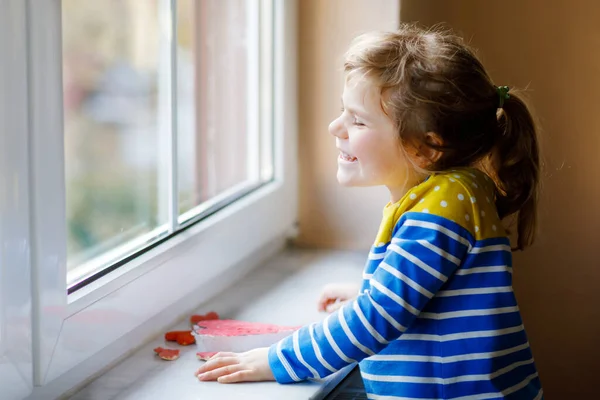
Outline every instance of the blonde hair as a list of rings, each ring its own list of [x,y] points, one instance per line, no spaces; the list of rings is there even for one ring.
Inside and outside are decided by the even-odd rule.
[[[526,104],[513,90],[501,105],[498,90],[473,51],[458,37],[443,29],[424,30],[412,25],[402,25],[398,31],[369,33],[357,37],[346,54],[344,68],[347,76],[359,73],[373,80],[382,90],[382,108],[396,125],[402,146],[410,145],[418,148],[425,146],[441,152],[441,157],[427,168],[430,172],[464,166],[481,166],[496,182],[496,205],[500,218],[515,215],[518,235],[516,249],[522,250],[533,243],[536,232],[540,166],[536,124]],[[442,144],[431,143],[427,138],[430,131],[441,139]]]

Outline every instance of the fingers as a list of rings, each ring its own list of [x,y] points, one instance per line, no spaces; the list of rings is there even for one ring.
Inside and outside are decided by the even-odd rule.
[[[329,312],[327,313],[332,313],[336,311],[342,307],[348,302],[346,301],[337,301],[339,302],[334,302],[327,305],[324,311]]]
[[[231,352],[219,352],[210,358],[210,360],[217,358],[224,357],[234,357],[238,354]]]
[[[237,364],[239,363],[239,359],[236,357],[225,356],[223,357],[218,357],[215,355],[208,361],[198,369],[195,375],[197,376],[216,369],[227,366]],[[233,354],[235,353],[230,353]]]
[[[326,310],[328,306],[336,301],[336,298],[332,298],[327,296],[323,296],[318,302],[318,311],[326,311]]]
[[[243,370],[244,366],[240,364],[231,364],[233,365],[228,365],[220,368],[214,369],[204,373],[198,375],[198,379],[202,381],[212,381],[216,380],[221,377],[230,375]]]
[[[222,376],[217,379],[218,383],[228,384],[226,383],[248,382],[255,381],[258,379],[254,375],[253,371],[245,369],[230,374]]]
[[[332,283],[324,286],[321,292],[317,305],[318,311],[329,311],[329,312],[337,310],[339,306],[334,307],[331,311],[327,310],[329,305],[336,302],[344,302],[356,297],[357,293],[360,289],[360,285],[353,283]]]
[[[196,374],[199,380],[204,381],[212,381],[217,380],[221,383],[231,383],[247,381],[274,381],[275,378],[268,362],[268,347],[264,347],[251,350],[244,353],[225,353],[217,354],[203,365]]]

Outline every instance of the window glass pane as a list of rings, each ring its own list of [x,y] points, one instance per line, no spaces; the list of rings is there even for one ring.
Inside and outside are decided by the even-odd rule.
[[[259,116],[258,69],[258,19],[252,20],[258,13],[258,2],[249,2],[245,0],[206,0],[202,1],[180,0],[178,4],[178,91],[179,209],[182,213],[224,194],[259,182],[259,153],[258,120]]]
[[[98,1],[62,0],[62,21],[66,199],[68,235],[68,284],[72,286],[142,249],[159,238],[176,232],[182,226],[168,223],[177,219],[179,223],[198,220],[204,211],[221,207],[272,177],[272,70],[271,19],[262,14],[271,1],[221,0],[178,0],[175,14],[177,41],[172,41],[170,0],[106,0]],[[178,215],[170,218],[173,173],[177,175]],[[176,157],[172,159],[171,144],[174,133],[177,141]],[[177,70],[173,75],[173,60]]]
[[[117,0],[88,1],[62,0],[64,119],[66,192],[66,203],[68,223],[68,259],[69,281],[90,273],[122,256],[125,247],[130,250],[142,246],[161,233],[157,228],[166,223],[167,217],[161,209],[158,193],[166,190],[166,177],[160,173],[162,138],[161,127],[170,124],[161,119],[161,98],[169,95],[161,92],[161,79],[169,79],[160,60],[169,56],[169,37],[159,27],[159,1]]]

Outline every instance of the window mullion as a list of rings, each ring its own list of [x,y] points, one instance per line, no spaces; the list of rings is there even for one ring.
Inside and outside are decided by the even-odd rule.
[[[158,188],[159,208],[159,215],[165,216],[167,221],[168,233],[172,233],[178,229],[178,209],[179,197],[177,168],[178,164],[177,129],[178,120],[177,115],[177,0],[159,0],[159,22],[161,29],[160,43],[159,96],[159,140],[158,155],[159,163],[158,168],[159,184]]]
[[[260,112],[261,108],[260,77],[261,79],[260,38],[260,17],[261,9],[259,1],[259,7],[248,6],[247,15],[247,46],[246,50],[247,60],[247,83],[246,87],[247,121],[247,155],[246,159],[247,177],[251,182],[255,182],[259,180],[260,138],[259,134],[261,129]]]
[[[178,156],[177,133],[178,126],[177,91],[178,76],[177,68],[177,0],[170,0],[170,11],[169,15],[170,27],[170,98],[170,111],[171,133],[169,143],[169,165],[170,169],[169,174],[169,231],[174,232],[178,227],[178,213],[179,198],[178,177]]]
[[[260,145],[260,157],[258,161],[260,168],[260,180],[270,180],[273,176],[273,148],[274,110],[274,47],[274,5],[273,0],[260,0],[260,68],[260,136],[259,141]]]

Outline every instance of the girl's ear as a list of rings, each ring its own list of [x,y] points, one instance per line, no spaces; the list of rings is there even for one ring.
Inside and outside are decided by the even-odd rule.
[[[438,162],[442,155],[442,151],[438,149],[443,146],[443,142],[440,136],[434,132],[427,132],[423,141],[418,143],[414,151],[414,160],[420,168],[427,169],[432,165]]]

